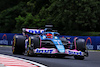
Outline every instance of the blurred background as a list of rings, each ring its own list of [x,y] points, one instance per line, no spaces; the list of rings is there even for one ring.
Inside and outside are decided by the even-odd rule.
[[[99,36],[100,34],[100,2],[99,0],[0,0],[0,32],[3,33],[21,33],[22,30],[20,29],[23,27],[29,28],[36,27],[44,27],[46,23],[51,23],[57,28],[58,32],[62,34],[63,35],[81,36]]]

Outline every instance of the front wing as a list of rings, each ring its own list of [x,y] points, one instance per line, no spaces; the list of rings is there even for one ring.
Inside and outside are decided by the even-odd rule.
[[[34,49],[34,53],[37,54],[48,54],[52,55],[53,54],[57,54],[70,55],[74,55],[85,56],[86,54],[86,53],[81,51],[75,50],[65,49],[65,52],[62,52],[62,53],[57,50],[58,49],[52,48],[36,48],[38,49]]]

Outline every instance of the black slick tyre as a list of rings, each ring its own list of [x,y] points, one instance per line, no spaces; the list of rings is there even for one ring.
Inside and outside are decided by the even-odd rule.
[[[21,35],[16,35],[13,37],[13,41],[12,50],[13,54],[23,54],[23,53],[25,50],[25,39],[27,38]]]
[[[76,49],[81,51],[85,52],[86,48],[85,41],[84,39],[80,39],[76,40]]]
[[[29,42],[28,46],[27,50],[28,48],[27,55],[30,56],[36,56],[35,52],[34,54],[34,49],[41,47],[40,46],[40,38],[35,36],[31,36],[30,35],[29,39],[28,43]]]
[[[76,49],[79,51],[85,52],[86,48],[85,41],[84,39],[77,39],[76,42]],[[75,54],[74,58],[80,60],[84,60],[86,58],[84,56],[76,55]]]

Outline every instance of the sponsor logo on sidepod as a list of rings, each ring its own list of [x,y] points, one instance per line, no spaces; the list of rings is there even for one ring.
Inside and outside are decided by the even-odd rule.
[[[50,49],[48,49],[50,50],[46,49],[36,49],[36,53],[50,53],[50,54],[54,51]]]

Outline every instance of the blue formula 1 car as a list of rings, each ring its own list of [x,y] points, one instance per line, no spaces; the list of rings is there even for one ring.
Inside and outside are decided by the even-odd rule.
[[[80,59],[82,60],[86,57],[84,56],[88,56],[88,52],[86,48],[85,41],[84,39],[80,39],[76,37],[76,39],[75,37],[72,44],[69,40],[68,41],[69,37],[65,38],[63,37],[59,37],[60,34],[57,32],[53,30],[52,29],[52,25],[46,25],[46,27],[43,31],[43,29],[28,29],[24,28],[22,29],[23,31],[23,35],[16,35],[13,37],[13,41],[12,50],[13,54],[21,54],[25,53],[29,56],[35,56],[42,55],[61,57],[68,56],[66,55],[74,56],[75,59]],[[32,34],[28,37],[26,37],[26,33]]]

